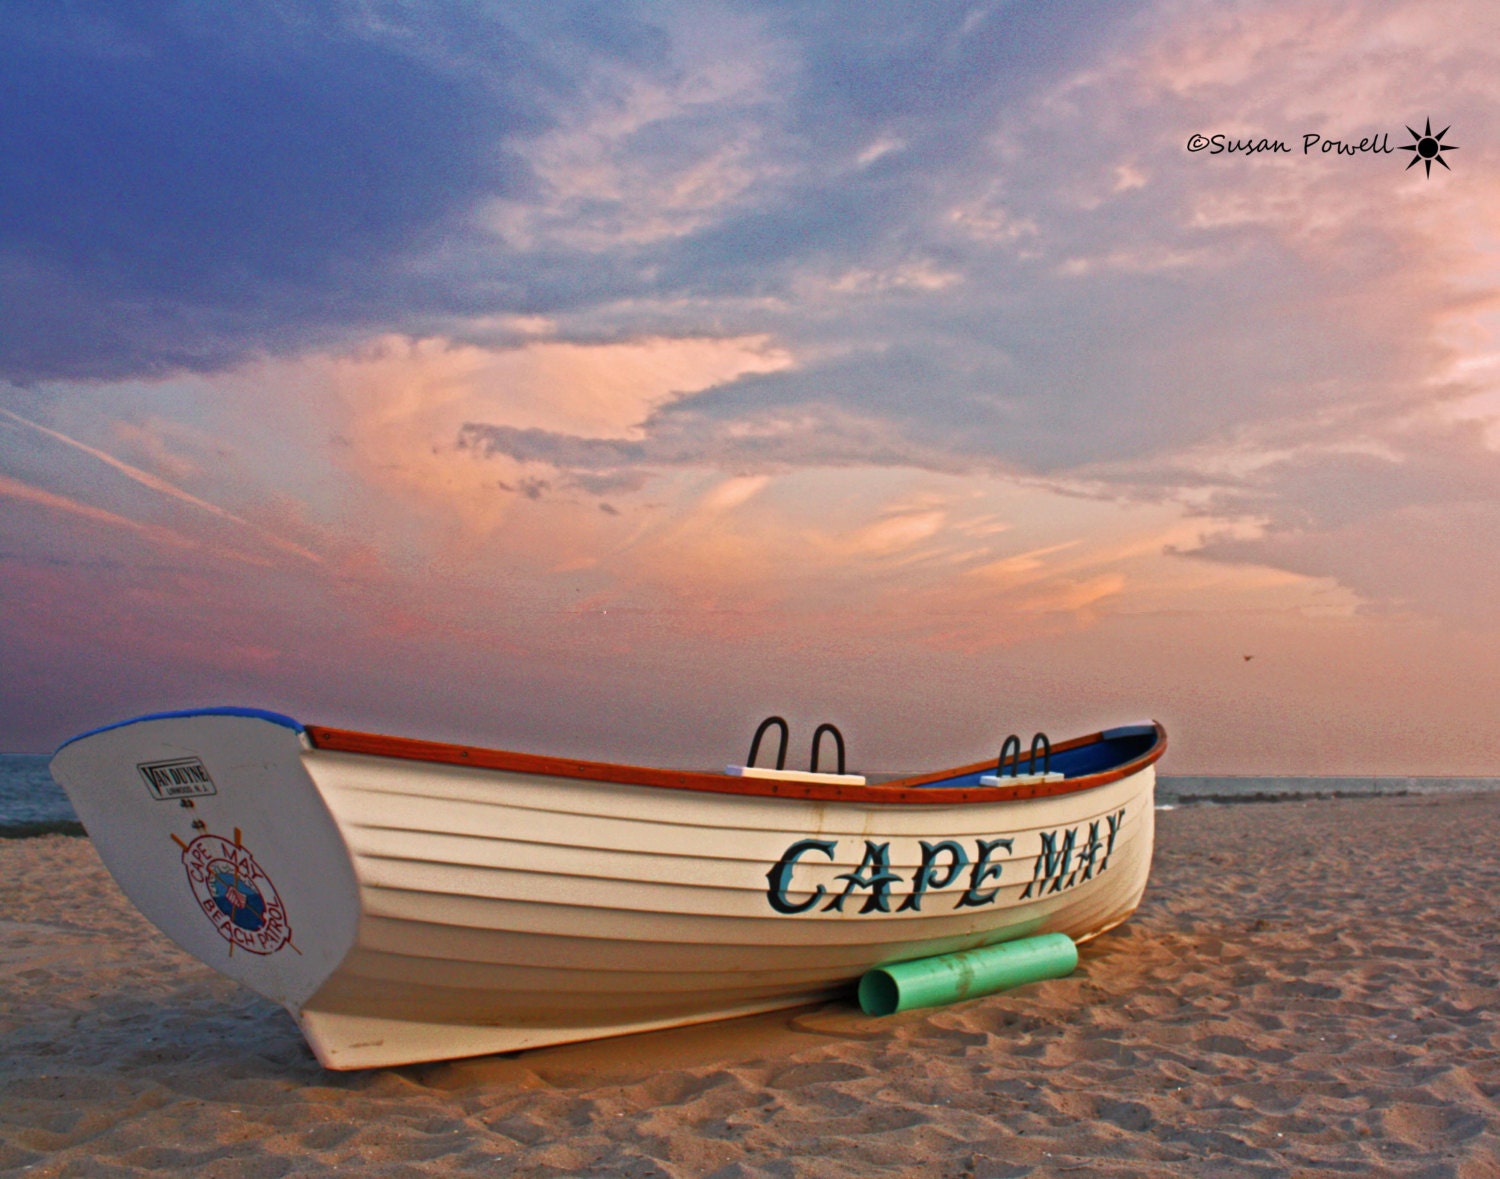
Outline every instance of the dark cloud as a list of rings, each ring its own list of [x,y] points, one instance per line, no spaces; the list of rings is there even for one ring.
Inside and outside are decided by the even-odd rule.
[[[796,351],[832,350],[841,354],[776,373],[750,376],[679,399],[645,419],[638,440],[589,439],[473,422],[465,436],[493,450],[590,472],[647,465],[865,465],[1057,475],[1085,468],[1131,496],[1143,489],[1138,465],[1208,441],[1229,441],[1249,423],[1276,422],[1277,445],[1307,429],[1328,406],[1342,409],[1341,425],[1363,405],[1375,416],[1410,407],[1417,376],[1442,354],[1410,329],[1411,312],[1389,295],[1410,282],[1385,268],[1350,282],[1334,317],[1317,303],[1328,290],[1310,265],[1271,247],[1231,284],[1219,270],[1152,276],[1105,273],[1068,277],[1000,263],[970,266],[965,281],[915,299],[881,293],[860,307],[838,293],[826,297],[844,312],[823,320],[815,303],[804,315],[768,313],[735,328],[761,328]],[[1172,480],[1192,474],[1164,466]],[[1016,298],[1013,285],[1025,282],[1025,298]],[[1134,464],[1117,475],[1109,467]]]
[[[550,481],[537,477],[531,476],[520,480],[514,485],[499,480],[496,485],[503,491],[520,494],[529,499],[536,500],[542,498],[543,494],[551,488]]]
[[[112,2],[10,5],[0,46],[0,276],[7,291],[7,313],[0,321],[0,375],[21,380],[58,376],[113,375],[225,364],[256,348],[282,350],[335,337],[350,326],[385,325],[453,300],[447,283],[410,275],[410,259],[456,231],[480,197],[526,192],[530,171],[508,145],[545,128],[574,85],[553,58],[647,60],[661,49],[628,20],[582,5],[558,6],[551,27],[516,27],[463,4],[417,14],[396,5],[288,5],[252,1],[227,7]]]
[[[1500,551],[1491,540],[1500,533],[1500,455],[1486,443],[1483,424],[1473,420],[1447,423],[1428,421],[1385,432],[1362,449],[1311,449],[1275,463],[1216,491],[1207,510],[1215,517],[1258,520],[1262,532],[1255,536],[1212,535],[1188,556],[1230,563],[1265,565],[1309,576],[1332,578],[1356,592],[1374,608],[1401,609],[1492,624],[1500,621],[1500,606],[1493,589],[1500,581]]]
[[[831,400],[802,400],[800,385],[784,391],[774,377],[745,377],[705,397],[691,397],[651,414],[641,426],[641,437],[624,439],[579,436],[541,429],[473,422],[463,426],[457,445],[487,454],[502,454],[519,461],[545,463],[567,472],[571,484],[596,495],[643,486],[645,472],[653,468],[714,467],[746,472],[804,466],[908,466],[950,471],[995,465],[995,456],[966,455],[954,436],[935,437],[937,428],[921,429],[914,419],[910,432],[885,417],[856,411]]]
[[[10,298],[0,329],[0,376],[19,381],[226,366],[250,352],[331,344],[362,330],[405,330],[451,316],[576,311],[630,297],[771,290],[811,257],[852,258],[891,233],[890,208],[914,201],[926,169],[874,169],[858,177],[816,175],[831,151],[859,150],[860,138],[909,122],[920,153],[939,152],[950,170],[975,148],[977,124],[1120,18],[1118,12],[1076,21],[1012,6],[944,12],[750,8],[738,21],[765,24],[791,92],[691,101],[624,132],[620,150],[664,173],[693,170],[735,134],[764,140],[776,154],[773,182],[757,185],[681,239],[641,246],[624,233],[610,250],[546,240],[502,249],[474,216],[496,197],[544,209],[552,196],[526,162],[527,145],[562,120],[623,105],[641,80],[671,87],[691,68],[672,30],[689,11],[584,3],[541,6],[245,3],[210,12],[190,3],[11,4],[0,60],[0,277]]]
[[[637,470],[611,470],[603,472],[573,471],[568,478],[569,486],[595,496],[634,492],[644,487],[648,480],[647,474]],[[615,509],[606,504],[600,507],[614,514]]]

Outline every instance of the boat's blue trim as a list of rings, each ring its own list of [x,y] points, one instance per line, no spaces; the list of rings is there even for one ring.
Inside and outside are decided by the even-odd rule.
[[[1101,739],[1106,741],[1117,740],[1121,738],[1154,735],[1157,727],[1151,722],[1142,722],[1140,723],[1124,725],[1104,730],[1101,734]]]
[[[103,726],[88,731],[71,738],[58,748],[58,752],[75,742],[112,730],[148,721],[185,718],[200,716],[229,716],[259,719],[291,729],[299,733],[304,732],[304,726],[294,719],[283,714],[260,709],[225,706],[162,712],[145,715]]]
[[[1136,759],[1149,751],[1157,739],[1157,728],[1152,724],[1122,726],[1106,731],[1096,740],[1082,746],[1052,752],[1049,769],[1071,779],[1107,772]],[[922,789],[978,788],[980,776],[996,773],[994,766],[990,765],[978,771],[920,784]],[[1018,772],[1027,772],[1030,768],[1029,760],[1022,755],[1018,764]]]

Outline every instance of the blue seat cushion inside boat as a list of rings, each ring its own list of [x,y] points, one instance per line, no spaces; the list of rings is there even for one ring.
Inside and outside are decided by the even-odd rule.
[[[1135,759],[1148,751],[1156,739],[1155,726],[1130,726],[1108,731],[1110,735],[1099,741],[1053,754],[1048,769],[1062,773],[1068,778],[1076,778],[1107,771]],[[979,787],[979,777],[995,772],[992,765],[980,771],[923,784],[924,788],[948,788]],[[1020,764],[1021,773],[1027,773],[1030,768],[1029,755],[1023,754]],[[1039,759],[1036,769],[1039,773],[1042,767]]]

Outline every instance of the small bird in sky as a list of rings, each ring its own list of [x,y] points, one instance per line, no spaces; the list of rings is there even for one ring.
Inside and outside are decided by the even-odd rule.
[[[1243,657],[1244,661],[1248,661],[1253,660],[1254,656],[1250,654],[1244,654]]]

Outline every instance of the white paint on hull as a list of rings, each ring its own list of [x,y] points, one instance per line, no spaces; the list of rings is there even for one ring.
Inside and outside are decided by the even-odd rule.
[[[270,999],[295,1011],[316,992],[354,947],[359,921],[359,890],[351,857],[336,823],[304,766],[309,747],[295,730],[244,716],[196,715],[143,722],[110,729],[68,744],[52,759],[51,772],[65,790],[107,868],[137,907],[185,951]],[[210,835],[233,844],[237,840],[269,879],[289,918],[291,940],[273,953],[257,954],[231,944],[205,910],[205,892],[190,882],[182,845]],[[154,797],[139,767],[194,760],[204,764],[215,792],[178,799]]]
[[[129,724],[68,745],[53,766],[115,878],[143,911],[186,950],[291,1010],[320,1060],[330,1068],[359,1068],[518,1049],[739,1015],[816,1001],[845,989],[871,966],[1054,930],[1084,940],[1124,920],[1139,902],[1150,866],[1155,768],[1089,790],[1017,802],[869,806],[640,786],[315,750],[294,730],[254,718],[203,715]],[[195,838],[194,821],[222,837],[236,830],[284,902],[293,934],[290,946],[262,956],[230,950],[202,890],[188,887],[180,845]],[[1043,833],[1105,831],[1117,822],[1107,868],[1086,880],[1036,882]],[[978,861],[980,841],[998,840],[990,861],[1000,872],[974,885],[966,870],[907,907],[926,841],[954,840]],[[138,780],[137,764],[199,758],[217,788],[188,807],[155,798]],[[883,844],[893,874],[883,911],[861,912],[875,890],[855,887],[840,911],[829,906],[872,848]],[[768,898],[772,868],[801,840],[825,841],[795,863],[782,899],[806,910],[778,913]],[[971,886],[991,903],[960,905]]]

